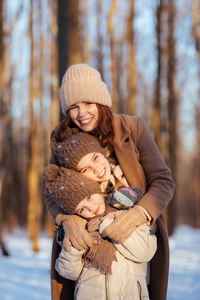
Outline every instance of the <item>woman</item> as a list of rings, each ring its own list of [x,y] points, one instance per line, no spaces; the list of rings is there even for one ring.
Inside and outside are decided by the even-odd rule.
[[[115,155],[124,174],[129,185],[140,188],[143,192],[145,196],[138,202],[144,212],[135,212],[133,206],[132,228],[141,225],[147,217],[153,226],[155,222],[158,224],[156,233],[158,244],[158,248],[156,253],[150,264],[150,282],[148,286],[150,298],[152,300],[166,300],[169,263],[169,252],[167,230],[165,221],[162,213],[171,200],[174,190],[174,184],[170,171],[167,167],[154,141],[146,128],[143,120],[134,116],[120,115],[113,115],[110,110],[112,102],[108,91],[105,84],[101,81],[101,77],[98,71],[85,64],[78,64],[70,67],[67,71],[65,75],[59,92],[62,110],[66,117],[64,121],[55,128],[51,137],[61,141],[67,138],[70,130],[73,135],[73,131],[78,129],[97,136],[101,142],[103,147],[107,147],[107,156]],[[57,224],[63,224],[65,231],[66,237],[76,249],[82,250],[93,243],[92,239],[84,228],[84,220],[76,216],[72,216],[64,215],[64,213],[49,196],[45,195],[45,201],[47,209]],[[55,262],[59,254],[60,249],[54,238],[52,253],[52,265],[51,269],[52,287],[52,299],[73,299],[73,282],[62,278],[58,274],[55,270]],[[121,240],[116,240],[118,243],[123,242],[130,227],[126,222],[126,211],[118,216],[105,230],[104,235],[114,240],[116,239],[116,233],[121,236]],[[50,162],[59,165],[57,157],[51,154]],[[71,238],[75,236],[78,238]]]

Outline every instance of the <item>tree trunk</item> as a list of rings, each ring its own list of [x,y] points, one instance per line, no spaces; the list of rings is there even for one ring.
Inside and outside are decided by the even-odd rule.
[[[130,0],[130,12],[128,20],[128,44],[130,49],[129,52],[129,61],[128,70],[129,74],[128,81],[128,95],[127,109],[127,113],[131,115],[135,115],[136,111],[136,99],[137,95],[136,84],[136,74],[135,55],[135,50],[134,31],[134,24],[133,26],[135,11],[135,0]]]
[[[61,86],[63,77],[68,67],[73,64],[81,62],[81,50],[79,46],[79,0],[68,0],[64,1],[62,0],[58,0],[58,37],[59,59],[59,81]],[[64,118],[61,110],[60,109],[60,121]]]
[[[33,244],[32,245],[33,251],[39,251],[38,241],[40,230],[40,225],[41,226],[39,217],[41,212],[41,206],[39,194],[38,169],[37,170],[38,154],[36,129],[36,123],[34,117],[34,100],[35,96],[34,77],[34,48],[33,25],[33,0],[31,0],[30,21],[30,30],[31,50],[30,73],[30,121],[29,134],[30,150],[29,159],[30,161],[28,175],[29,198],[28,213],[28,223],[29,235],[31,240]]]
[[[69,18],[68,22],[69,32],[69,38],[68,42],[69,52],[69,58],[68,65],[76,64],[81,62],[81,58],[82,58],[80,45],[79,26],[79,0],[72,0],[70,1],[69,2]]]
[[[103,6],[102,0],[98,0],[96,5],[97,5],[96,13],[97,15],[97,45],[96,49],[95,54],[97,61],[98,70],[100,73],[102,77],[103,82],[104,81],[103,74],[103,58],[104,60],[103,53],[103,38],[101,30],[101,24],[102,8],[102,4]]]
[[[162,154],[164,153],[163,145],[162,132],[162,128],[161,107],[161,77],[162,59],[163,53],[162,44],[162,39],[161,35],[162,29],[162,17],[164,8],[163,6],[163,2],[164,1],[160,0],[160,2],[158,6],[157,5],[156,16],[156,21],[157,19],[156,28],[157,48],[157,76],[155,86],[155,90],[153,108],[152,121],[152,125],[154,134],[154,138],[157,145]]]
[[[198,105],[196,108],[196,114],[195,118],[196,122],[195,121],[196,129],[196,149],[195,154],[194,165],[193,172],[194,170],[193,176],[194,180],[193,181],[193,185],[195,200],[195,204],[196,220],[196,224],[197,228],[200,228],[200,157],[199,153],[200,145],[200,109]]]
[[[199,61],[200,64],[200,5],[199,0],[193,0],[193,34],[195,42],[196,49]]]
[[[116,5],[116,0],[113,0],[111,5],[109,14],[108,23],[108,28],[110,40],[110,50],[111,66],[112,86],[112,96],[113,100],[112,107],[112,112],[114,113],[118,113],[119,101],[119,82],[118,75],[116,58],[115,47],[115,34],[114,29],[113,18],[115,14],[117,6]]]
[[[3,245],[2,228],[2,207],[3,209],[2,202],[2,186],[4,178],[5,169],[2,163],[2,129],[3,131],[2,124],[3,119],[2,106],[2,91],[3,85],[2,87],[3,79],[3,52],[4,48],[3,37],[3,1],[1,1],[0,4],[0,245],[1,249],[3,249]]]
[[[58,93],[59,86],[58,85],[58,53],[57,40],[58,30],[56,22],[56,19],[58,7],[56,1],[52,1],[51,6],[52,6],[51,25],[51,45],[50,52],[51,50],[50,58],[51,56],[50,73],[50,77],[52,78],[50,86],[51,94],[51,103],[48,110],[48,118],[49,122],[47,127],[46,128],[46,135],[47,139],[45,143],[45,147],[44,151],[46,155],[46,158],[45,165],[49,164],[50,152],[49,141],[50,143],[50,135],[53,128],[59,123],[60,115],[60,107]],[[45,223],[50,237],[53,237],[54,230],[53,221],[48,212],[46,210],[45,219]]]
[[[200,183],[199,185],[200,179],[200,158],[199,154],[200,144],[200,110],[199,105],[198,103],[195,109],[195,113],[196,137],[196,148],[194,162],[194,175],[193,173],[194,183],[195,204],[196,218],[196,225],[199,229],[200,227]],[[199,96],[198,98],[200,99],[200,5],[199,0],[193,0],[193,35],[195,43],[196,50],[198,58],[199,64],[198,74],[199,82],[198,92]]]
[[[176,156],[177,144],[177,134],[176,130],[177,126],[177,105],[178,107],[177,98],[175,92],[175,82],[176,68],[175,47],[175,43],[176,45],[174,34],[175,15],[175,11],[174,0],[169,0],[168,9],[168,74],[167,78],[168,86],[168,122],[169,144],[168,148],[169,154],[168,165],[172,172],[173,177],[176,183],[176,174],[177,160]],[[169,234],[172,234],[175,228],[176,222],[176,191],[174,196],[168,207],[168,226]]]
[[[45,211],[43,199],[44,188],[43,171],[45,164],[45,137],[44,126],[43,105],[44,84],[43,80],[44,70],[44,40],[43,31],[41,30],[38,36],[39,38],[39,57],[38,61],[39,65],[38,67],[39,75],[39,97],[40,107],[39,118],[37,126],[37,157],[38,189],[38,217],[39,227],[39,231],[41,231],[41,229],[44,224],[42,224],[42,213]],[[39,1],[38,5],[39,11],[39,20],[41,28],[42,28],[43,21],[42,6],[41,0],[37,0]]]
[[[9,42],[4,44],[4,38],[6,38],[3,26],[3,6],[4,2],[1,0],[0,9],[0,17],[1,21],[0,30],[0,102],[1,115],[0,128],[0,137],[1,145],[0,162],[1,184],[0,207],[1,213],[0,220],[2,228],[6,224],[10,230],[16,223],[17,217],[15,213],[16,203],[16,195],[14,191],[16,187],[14,179],[15,171],[14,173],[15,166],[15,162],[14,143],[12,135],[12,119],[11,115],[12,93],[12,76],[13,72],[11,64],[10,46]],[[6,23],[9,37],[12,33],[10,24]]]

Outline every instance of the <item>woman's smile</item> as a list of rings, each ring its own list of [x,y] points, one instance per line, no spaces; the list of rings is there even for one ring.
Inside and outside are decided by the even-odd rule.
[[[93,119],[91,116],[90,118],[82,120],[78,120],[82,125],[89,124],[89,122]]]
[[[77,103],[76,105],[72,105],[70,108],[70,115],[71,119],[76,126],[80,129],[86,132],[89,132],[95,129],[97,125],[98,121],[98,111],[97,107],[95,103],[86,103],[82,102],[84,103]]]

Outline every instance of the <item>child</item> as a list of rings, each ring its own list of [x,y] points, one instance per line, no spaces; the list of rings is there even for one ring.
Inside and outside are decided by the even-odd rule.
[[[111,299],[115,300],[132,299],[149,299],[148,291],[146,281],[147,262],[152,258],[156,250],[156,237],[152,233],[148,226],[145,224],[136,228],[136,229],[125,242],[121,244],[113,243],[106,239],[105,240],[96,232],[98,241],[98,245],[93,246],[87,250],[80,251],[72,247],[68,253],[64,246],[56,262],[56,269],[61,276],[72,280],[76,280],[74,298],[76,300],[83,299]],[[46,187],[47,191],[58,204],[69,214],[77,213],[83,217],[85,211],[87,219],[98,216],[104,215],[104,220],[99,222],[98,229],[100,233],[113,221],[106,217],[107,212],[111,212],[115,213],[116,209],[105,205],[105,197],[101,192],[99,184],[74,171],[54,165],[51,165],[44,169],[44,176],[46,180]]]
[[[85,176],[89,178],[99,182],[103,192],[107,189],[112,190],[117,183],[121,182],[125,186],[129,186],[124,176],[120,167],[114,158],[112,159],[106,159],[107,150],[101,146],[99,141],[93,136],[87,133],[78,131],[66,139],[61,143],[57,141],[55,137],[52,137],[50,144],[52,153],[58,160],[58,165],[64,167],[81,172]],[[89,155],[92,156],[90,160],[91,164],[88,166],[80,161]],[[88,161],[86,158],[86,162]]]
[[[50,144],[53,155],[59,159],[58,164],[63,167],[78,171],[83,175],[91,179],[100,183],[102,191],[108,193],[121,187],[128,187],[128,184],[122,171],[119,165],[114,157],[106,159],[107,152],[106,148],[103,148],[98,140],[93,136],[87,133],[78,131],[69,136],[62,142],[58,142],[55,137],[52,136],[51,142]],[[141,192],[138,190],[139,194]]]

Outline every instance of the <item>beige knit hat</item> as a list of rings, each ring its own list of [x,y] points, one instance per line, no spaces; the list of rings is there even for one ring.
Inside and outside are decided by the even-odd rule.
[[[79,161],[86,155],[90,153],[96,152],[100,153],[104,155],[106,154],[106,148],[102,148],[99,141],[98,142],[97,138],[87,133],[83,132],[78,132],[61,142],[61,143],[57,142],[55,138],[51,139],[50,145],[52,152],[57,158],[59,162],[59,164],[63,167],[71,169],[75,169]]]
[[[108,90],[105,84],[101,79],[100,73],[95,69],[86,64],[75,64],[70,67],[66,72],[63,78],[61,86],[59,90],[59,95],[63,114],[65,115],[69,107],[74,104],[82,102],[91,102],[101,104],[110,107],[112,106],[112,101]]]
[[[77,172],[61,167],[52,164],[46,167],[43,172],[43,175],[45,179],[45,184],[47,193],[51,195],[53,199],[59,206],[63,208],[63,210],[69,214],[74,214],[76,206],[84,199],[90,195],[98,193],[98,194],[102,193],[101,190],[100,185],[96,182],[84,176]]]

